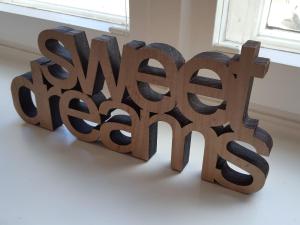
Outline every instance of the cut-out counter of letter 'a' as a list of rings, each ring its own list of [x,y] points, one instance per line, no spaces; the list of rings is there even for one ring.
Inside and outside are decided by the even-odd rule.
[[[202,168],[202,179],[219,184],[230,189],[244,193],[254,193],[263,187],[269,170],[268,162],[260,155],[268,156],[272,147],[272,137],[258,125],[258,121],[248,117],[248,106],[254,77],[264,78],[270,63],[268,59],[258,57],[260,42],[248,41],[243,45],[241,53],[231,58],[220,53],[212,52],[203,52],[186,61],[176,49],[166,44],[154,43],[147,45],[141,41],[132,41],[123,46],[121,57],[116,37],[104,35],[93,39],[90,48],[84,32],[65,27],[41,31],[38,40],[39,48],[44,57],[31,62],[31,71],[15,78],[11,85],[13,100],[16,110],[25,121],[52,131],[64,124],[71,133],[81,140],[89,142],[100,141],[111,150],[123,153],[128,153],[137,158],[148,161],[155,153],[157,148],[157,121],[165,121],[171,125],[173,133],[171,163],[172,170],[182,171],[188,162],[192,130],[201,132],[205,139],[204,157]],[[210,70],[218,75],[219,79],[198,75],[200,69]],[[209,105],[198,97],[203,96],[221,100],[218,105]],[[169,91],[164,95],[152,89],[150,84],[167,87]],[[163,68],[154,67],[148,64],[150,59],[158,61]],[[105,81],[111,97],[105,97],[102,91]],[[112,112],[119,109],[125,111],[129,115],[117,114]],[[242,173],[232,168],[232,164],[247,172]],[[36,104],[33,104],[31,92],[35,95]],[[130,132],[131,137],[124,135],[121,131]]]

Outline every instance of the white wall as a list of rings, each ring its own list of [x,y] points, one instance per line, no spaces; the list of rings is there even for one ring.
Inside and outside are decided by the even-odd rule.
[[[212,50],[212,41],[216,1],[208,0],[131,0],[130,4],[131,24],[131,30],[128,36],[118,36],[119,44],[121,45],[128,41],[133,39],[144,40],[148,42],[164,42],[172,45],[178,48],[187,59],[196,54],[203,51]],[[292,117],[293,120],[300,120],[300,88],[300,68],[288,66],[272,63],[269,71],[264,79],[256,79],[254,85],[251,101],[260,107],[262,106],[271,111],[277,112],[285,111],[291,113],[286,117]],[[41,30],[55,27],[63,24],[5,13],[0,13],[0,44],[37,52],[38,51],[36,42],[38,34]],[[88,39],[101,35],[102,32],[93,30],[83,29],[87,31]]]

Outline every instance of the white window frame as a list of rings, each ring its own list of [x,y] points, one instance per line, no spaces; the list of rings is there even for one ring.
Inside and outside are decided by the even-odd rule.
[[[91,11],[87,12],[84,10],[68,7],[57,5],[48,4],[33,0],[34,1],[24,0],[0,0],[0,12],[6,12],[50,21],[57,22],[63,21],[66,25],[67,24],[98,30],[105,32],[111,32],[121,34],[126,34],[129,30],[129,12],[126,11],[126,15],[125,17],[96,12],[97,11]],[[125,4],[129,5],[129,0],[125,0]]]
[[[226,32],[229,28],[235,24],[230,24],[229,17],[229,4],[230,0],[218,0],[217,3],[216,15],[213,42],[213,46],[217,48],[222,51],[233,53],[240,52],[241,44],[250,39],[259,41],[262,43],[262,47],[269,49],[289,52],[300,54],[300,42],[295,40],[300,40],[300,34],[291,32],[266,29],[265,26],[268,16],[266,12],[270,4],[271,0],[251,0],[235,1],[241,4],[245,4],[249,6],[246,15],[243,14],[240,18],[242,19],[241,23],[245,29],[242,38],[241,42],[234,42],[226,38]],[[244,13],[242,12],[234,12],[237,13]]]

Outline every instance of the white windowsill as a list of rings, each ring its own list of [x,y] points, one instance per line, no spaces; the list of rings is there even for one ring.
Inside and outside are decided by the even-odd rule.
[[[110,33],[120,35],[127,35],[129,31],[127,30],[125,26],[120,25],[103,21],[80,17],[54,12],[25,7],[23,6],[12,5],[3,3],[0,3],[0,12],[3,12],[15,14],[51,21],[62,23],[69,25],[73,25],[77,26]]]
[[[259,56],[262,57],[268,58],[274,63],[285,65],[289,66],[298,67],[300,68],[300,54],[284,51],[261,47],[260,49]],[[213,48],[218,51],[225,52],[223,53],[235,54],[240,53],[240,48],[242,47],[237,45],[239,44],[231,44],[225,43],[221,43],[219,44],[213,43]]]
[[[272,49],[265,48],[261,48],[259,56],[267,58],[270,58],[272,62],[284,65],[296,67],[300,67],[300,54],[289,52]]]
[[[267,159],[270,165],[270,172],[264,188],[259,192],[252,195],[243,195],[204,181],[200,180],[204,141],[203,137],[197,132],[193,133],[190,162],[182,173],[173,172],[170,168],[170,152],[172,136],[170,128],[164,123],[159,123],[158,151],[150,161],[144,162],[131,157],[110,151],[99,145],[76,140],[63,126],[53,133],[24,123],[15,112],[10,94],[10,83],[14,77],[29,70],[29,61],[34,59],[38,56],[11,49],[0,47],[0,90],[1,96],[5,96],[0,103],[1,110],[0,137],[1,144],[0,171],[1,181],[0,197],[2,201],[0,217],[2,224],[28,224],[35,225],[70,224],[74,225],[87,224],[96,224],[100,221],[104,224],[183,224],[198,225],[200,220],[204,224],[229,224],[233,225],[242,224],[261,224],[262,218],[267,224],[282,225],[299,224],[299,205],[300,197],[298,188],[300,184],[299,174],[300,166],[298,161],[300,157],[299,146],[299,128],[294,132],[288,127],[261,119],[260,124],[272,134],[274,141],[274,146],[270,155]]]

